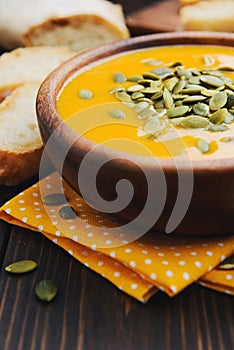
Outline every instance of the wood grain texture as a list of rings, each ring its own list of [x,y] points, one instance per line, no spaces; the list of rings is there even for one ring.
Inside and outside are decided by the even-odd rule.
[[[123,350],[230,350],[234,348],[234,334],[233,330],[234,318],[233,310],[234,306],[233,297],[193,285],[172,299],[160,292],[153,297],[147,304],[143,305],[121,292],[107,281],[78,262],[67,253],[38,233],[5,224],[0,221],[0,255],[1,263],[0,286],[0,350]],[[34,287],[37,282],[44,277],[53,278],[59,286],[59,293],[52,303],[48,304],[39,301],[34,294]],[[13,276],[4,271],[4,267],[10,262],[23,258],[32,258],[38,262],[38,268],[31,273],[21,276]],[[1,204],[28,186],[31,182],[15,188],[0,187],[0,200]],[[141,4],[145,6],[147,2],[142,0],[132,1],[120,1],[128,11],[135,9]]]
[[[233,308],[234,304],[232,297],[197,286],[191,286],[174,298],[170,298],[161,292],[157,293],[145,306],[121,292],[107,281],[80,264],[67,253],[46,239],[41,234],[17,227],[12,227],[1,273],[0,288],[0,349],[9,350],[36,350],[53,349],[101,350],[106,349],[119,350],[152,349],[179,350],[231,350],[234,345],[233,325],[234,321]],[[45,277],[55,280],[59,288],[59,292],[54,301],[49,304],[39,301],[34,294],[34,287],[37,282]],[[13,261],[24,258],[30,258],[38,261],[38,268],[33,272],[20,276],[12,276],[3,270],[4,266]],[[1,224],[1,232],[5,230],[5,226]]]

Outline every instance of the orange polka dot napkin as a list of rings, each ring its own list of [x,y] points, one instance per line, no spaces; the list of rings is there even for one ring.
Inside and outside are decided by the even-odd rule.
[[[135,241],[129,243],[127,233],[113,234],[111,228],[118,227],[118,222],[112,218],[88,206],[83,199],[72,190],[61,178],[57,173],[53,173],[3,205],[0,209],[0,218],[10,223],[28,228],[34,231],[39,231],[56,244],[63,248],[76,259],[109,280],[120,289],[144,303],[159,289],[171,296],[175,295],[194,282],[219,291],[234,295],[234,270],[219,270],[215,267],[234,253],[234,236],[206,237],[200,237],[158,233],[151,231]],[[55,197],[57,202],[52,202]]]

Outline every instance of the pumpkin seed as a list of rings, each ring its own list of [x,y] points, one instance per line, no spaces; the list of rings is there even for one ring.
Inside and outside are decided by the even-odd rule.
[[[209,102],[209,106],[211,110],[217,110],[221,108],[226,104],[227,100],[227,94],[223,91],[224,92],[219,92],[212,96]],[[234,103],[234,98],[233,101]]]
[[[87,89],[81,89],[78,94],[80,98],[84,100],[88,100],[92,98],[93,96],[93,92]]]
[[[127,78],[127,81],[132,82],[139,82],[137,81],[141,79],[144,77],[137,75],[133,75],[135,76],[131,76]]]
[[[193,107],[193,112],[197,115],[204,117],[208,116],[209,112],[209,106],[207,104],[200,102],[196,103]]]
[[[184,99],[183,102],[183,103],[187,104],[188,103],[192,103],[204,101],[206,98],[205,96],[197,95],[194,95],[190,96]]]
[[[139,115],[140,119],[147,119],[155,114],[156,112],[154,108],[155,107],[149,106],[151,107],[148,107],[145,109],[141,111]]]
[[[165,89],[164,87],[163,96],[165,106],[167,109],[171,109],[173,106],[174,102],[172,96],[166,87]]]
[[[151,72],[146,72],[142,74],[143,78],[145,79],[156,80],[160,79],[159,76]]]
[[[210,124],[209,124],[205,129],[206,130],[212,132],[222,132],[228,130],[228,129],[227,125]]]
[[[35,261],[31,260],[20,260],[5,267],[5,270],[8,272],[17,274],[21,274],[29,272],[33,270],[37,267],[37,263]]]
[[[217,77],[221,77],[220,78],[224,76],[222,72],[221,71],[209,68],[210,69],[206,68],[204,69],[203,70],[202,68],[201,73],[205,75],[209,75]]]
[[[201,75],[201,73],[199,69],[195,68],[190,68],[190,70],[195,77],[197,77]],[[191,79],[193,79],[192,77]]]
[[[177,117],[179,118],[174,118],[170,119],[171,124],[173,124],[175,126],[180,126],[182,122],[182,121],[186,119],[186,117]]]
[[[234,95],[228,95],[227,97],[227,101],[226,105],[227,109],[232,109],[234,106]]]
[[[161,90],[157,92],[151,96],[151,100],[154,101],[158,100],[159,99],[163,96],[163,91]]]
[[[176,83],[173,79],[172,77],[171,79],[169,79],[166,83],[165,81],[164,87],[166,87],[170,93],[171,91],[172,93],[173,88],[175,87]]]
[[[202,118],[204,117],[194,115],[190,115],[182,120],[180,124],[182,126],[185,128],[204,128],[209,124],[209,120],[206,118]]]
[[[116,72],[115,74],[114,72],[113,78],[114,82],[118,83],[122,83],[126,81],[127,80],[125,75],[124,74],[120,72]]]
[[[47,195],[42,198],[42,200],[43,204],[48,205],[58,205],[63,204],[67,202],[67,200],[64,194],[60,193],[54,193]]]
[[[158,92],[161,90],[157,87],[147,87],[142,90],[143,93],[154,94],[157,92]]]
[[[110,90],[109,91],[110,94],[118,92],[125,91],[125,88],[121,87],[116,87],[114,88],[113,88]]]
[[[206,66],[209,66],[214,65],[215,61],[215,58],[213,56],[209,55],[204,55],[203,58],[203,60]]]
[[[222,66],[218,68],[218,70],[228,72],[233,72],[234,70],[234,68],[229,66]]]
[[[137,103],[135,106],[135,110],[138,114],[139,113],[145,109],[145,108],[149,107],[149,104],[146,102],[139,102],[141,103]]]
[[[152,70],[151,69],[151,73],[156,74],[158,76],[168,76],[166,75],[171,74],[174,72],[170,69],[165,67],[159,67],[157,68],[156,68]]]
[[[192,84],[188,84],[186,88],[184,88],[182,92],[186,94],[195,94],[200,92],[205,89],[203,86]]]
[[[226,124],[231,124],[233,122],[234,118],[234,117],[229,111],[227,115],[227,116],[224,121]]]
[[[209,121],[214,124],[220,124],[224,122],[227,116],[228,112],[226,108],[224,108],[219,110],[218,110],[212,114],[209,118]]]
[[[150,86],[150,84],[154,81],[150,79],[143,79],[143,78],[139,80],[138,83],[139,84],[145,86],[145,87]]]
[[[167,67],[171,68],[175,68],[179,66],[183,66],[183,63],[181,61],[177,61],[175,62],[174,62],[168,65],[170,66]]]
[[[176,84],[172,91],[174,95],[175,94],[179,94],[184,88],[186,84],[186,83],[184,79],[180,79]]]
[[[123,111],[119,110],[109,110],[108,112],[111,117],[117,119],[125,119],[126,117],[125,113]]]
[[[56,284],[52,280],[44,279],[37,283],[35,287],[35,293],[37,297],[41,300],[49,302],[53,300],[55,298],[58,289]]]
[[[181,100],[177,100],[176,102],[175,100],[175,107],[177,107],[183,105],[183,102]]]
[[[215,76],[207,75],[203,75],[200,77],[200,81],[213,87],[219,87],[224,85],[224,81],[219,78]]]
[[[195,76],[195,77],[190,78],[188,81],[189,84],[200,84],[200,77],[199,76]]]
[[[143,98],[145,95],[141,92],[134,92],[131,96],[132,100],[136,100],[140,98]]]
[[[157,87],[161,87],[162,82],[160,81],[162,80],[156,80],[158,81],[153,80],[155,81],[150,81],[150,87],[154,88]]]
[[[154,118],[150,120],[145,124],[144,129],[147,132],[153,134],[158,131],[160,130],[160,123],[158,119],[159,118]]]
[[[210,97],[214,96],[217,92],[217,90],[207,89],[203,89],[202,91],[201,89],[201,94],[205,96]]]
[[[146,65],[157,66],[163,63],[162,61],[153,59],[147,59],[143,60],[140,62]]]
[[[131,97],[124,91],[119,91],[115,93],[115,95],[120,101],[125,102],[132,102],[131,99]]]
[[[167,112],[167,116],[170,118],[180,117],[187,113],[189,109],[189,107],[187,106],[182,106],[184,105],[176,107],[175,107],[171,109],[170,108]]]
[[[176,67],[176,72],[178,76],[182,77],[182,76],[188,79],[190,79],[192,76],[192,72],[181,68],[179,66],[177,69]]]
[[[234,91],[234,84],[230,83],[232,84],[226,83],[226,86],[233,91]]]
[[[138,85],[133,85],[127,88],[127,92],[137,92],[143,90],[145,87],[143,85],[137,84]]]
[[[198,141],[197,144],[197,148],[203,153],[207,153],[210,149],[210,147],[207,141],[202,139]]]
[[[74,210],[71,206],[66,206],[62,207],[59,211],[59,215],[64,219],[71,219],[77,217],[77,216]]]
[[[230,142],[234,141],[234,137],[229,137],[231,136],[227,137],[224,137],[219,140],[222,142]]]
[[[233,270],[234,268],[234,256],[232,256],[226,259],[219,265],[218,264],[218,269],[225,270]]]
[[[184,100],[184,99],[189,97],[189,95],[181,94],[172,94],[173,99],[176,100]]]

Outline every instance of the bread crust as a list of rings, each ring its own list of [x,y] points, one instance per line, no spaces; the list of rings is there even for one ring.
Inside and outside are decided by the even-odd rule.
[[[26,151],[21,153],[17,153],[5,151],[0,150],[0,185],[5,185],[10,186],[17,185],[21,183],[38,174],[38,171],[40,163],[41,156],[43,151],[43,147],[41,147],[32,151]]]
[[[76,0],[55,0],[51,1],[45,0],[19,0],[15,1],[11,1],[6,5],[4,1],[0,2],[0,46],[10,49],[25,45],[34,45],[32,33],[35,33],[35,27],[37,30],[41,29],[41,35],[45,34],[48,23],[61,28],[62,25],[74,25],[74,19],[78,23],[84,19],[87,21],[96,18],[94,24],[102,23],[107,34],[109,33],[110,38],[109,42],[129,37],[129,32],[125,22],[122,6],[118,4],[114,4],[106,0],[86,0],[82,1]],[[69,47],[69,41],[64,38],[63,43],[61,40],[60,45],[65,45]],[[96,46],[96,41],[93,46],[90,39],[90,47]],[[43,45],[50,45],[52,44],[44,42]],[[111,37],[112,32],[116,35]],[[79,35],[78,30],[76,35]]]
[[[180,27],[179,29],[191,31],[219,31],[234,32],[234,0],[200,0],[193,3],[181,7],[179,12],[180,18]]]
[[[40,134],[37,122],[35,103],[37,91],[43,79],[55,68],[61,63],[75,54],[74,52],[65,48],[56,48],[37,47],[33,48],[20,48],[8,53],[3,54],[0,58],[0,185],[17,185],[38,174],[41,156],[43,151],[43,143]]]

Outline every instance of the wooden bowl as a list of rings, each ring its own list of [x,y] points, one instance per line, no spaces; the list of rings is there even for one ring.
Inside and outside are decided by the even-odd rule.
[[[110,56],[136,49],[158,46],[171,45],[192,44],[234,46],[234,35],[225,33],[185,33],[178,33],[156,34],[133,38],[100,47],[81,53],[59,67],[45,80],[39,91],[37,99],[37,109],[38,121],[42,138],[46,146],[46,150],[56,168],[75,191],[83,193],[91,205],[98,206],[97,197],[93,196],[89,180],[93,168],[98,164],[104,164],[96,176],[97,187],[100,195],[105,201],[113,201],[117,198],[116,185],[120,179],[128,179],[134,187],[134,194],[130,203],[113,214],[125,223],[133,222],[147,230],[152,226],[156,230],[176,233],[200,235],[213,235],[234,234],[234,155],[224,159],[205,159],[192,161],[192,165],[183,161],[175,163],[173,159],[160,159],[154,162],[148,157],[133,156],[127,153],[115,151],[103,146],[95,148],[95,144],[70,128],[60,117],[56,109],[56,99],[62,87],[77,71],[91,63]],[[81,162],[87,154],[90,154],[90,168],[87,168],[86,175],[87,182],[83,178],[81,190],[78,175]],[[150,181],[154,178],[155,180],[149,196],[146,178]],[[162,170],[165,177],[166,183],[162,179]],[[145,211],[143,218],[139,214]],[[145,207],[146,202],[148,206],[148,213]]]

